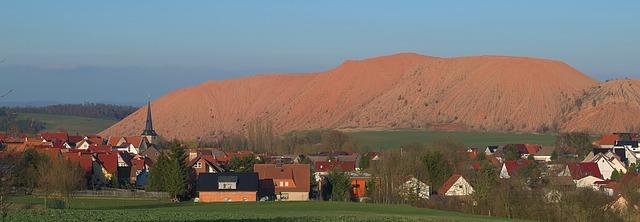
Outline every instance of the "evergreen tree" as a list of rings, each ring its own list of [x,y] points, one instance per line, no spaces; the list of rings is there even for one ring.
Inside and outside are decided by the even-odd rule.
[[[151,191],[164,191],[165,189],[164,185],[164,181],[166,181],[167,173],[167,167],[170,162],[166,154],[162,153],[161,153],[157,161],[154,165],[151,169],[150,168],[148,185],[147,189]]]
[[[167,165],[165,170],[166,175],[163,186],[164,187],[164,191],[169,193],[173,201],[179,201],[180,196],[184,195],[186,192],[186,184],[187,186],[186,176],[183,170],[180,165],[177,161],[170,161]]]

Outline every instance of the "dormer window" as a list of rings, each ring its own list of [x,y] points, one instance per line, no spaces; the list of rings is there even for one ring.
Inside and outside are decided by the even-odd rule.
[[[201,162],[197,162],[194,164],[194,168],[201,168],[202,167],[202,163]]]
[[[221,190],[235,190],[237,187],[237,176],[220,176],[218,179],[218,189]]]

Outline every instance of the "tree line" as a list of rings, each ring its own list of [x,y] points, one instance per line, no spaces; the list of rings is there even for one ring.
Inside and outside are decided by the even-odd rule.
[[[123,119],[138,109],[137,107],[108,104],[98,103],[84,103],[80,104],[62,104],[39,107],[2,107],[0,110],[9,113],[38,113],[62,115],[77,116],[94,118],[122,120]]]

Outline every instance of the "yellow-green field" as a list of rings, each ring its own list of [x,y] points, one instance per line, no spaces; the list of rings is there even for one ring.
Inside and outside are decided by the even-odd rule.
[[[99,132],[103,130],[116,123],[118,121],[116,120],[103,119],[73,116],[49,114],[33,113],[18,113],[17,119],[36,120],[43,122],[46,124],[44,131],[65,131],[72,134],[78,133],[81,134],[94,134]]]

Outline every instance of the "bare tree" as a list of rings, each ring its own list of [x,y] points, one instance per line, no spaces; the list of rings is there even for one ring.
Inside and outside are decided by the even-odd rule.
[[[2,158],[0,161],[0,217],[2,217],[2,220],[5,221],[8,214],[9,208],[10,210],[11,204],[7,198],[11,188],[12,182],[13,184],[12,171],[13,165],[10,158]]]

